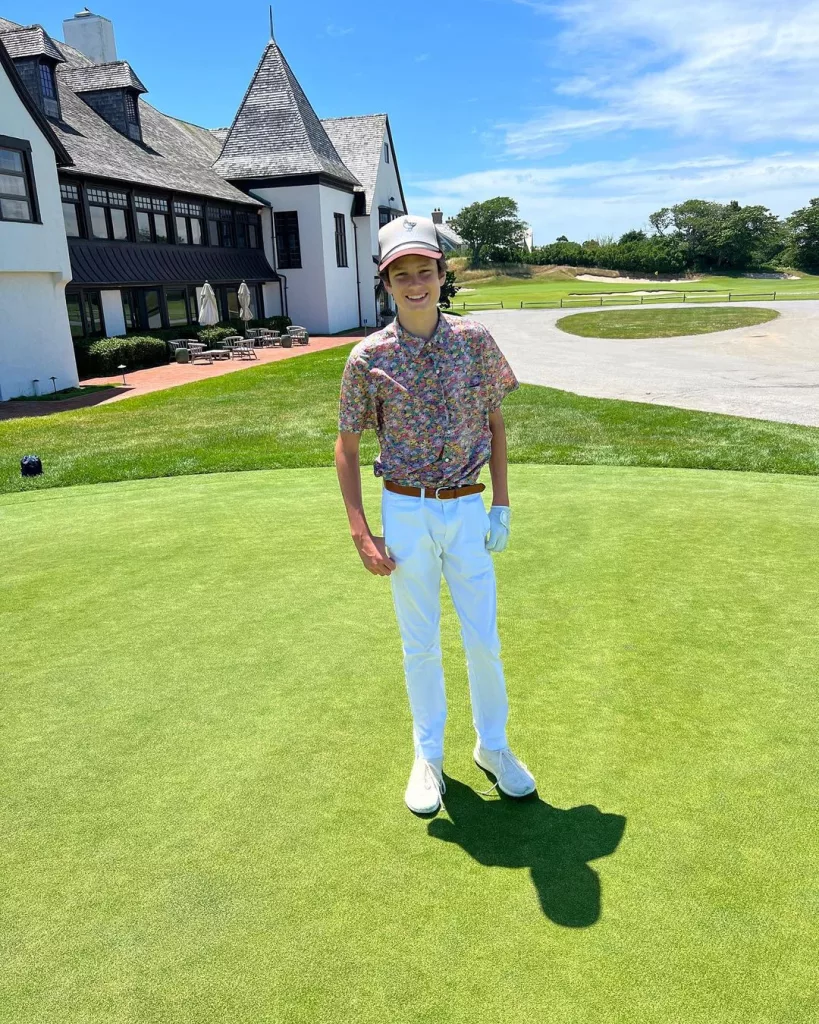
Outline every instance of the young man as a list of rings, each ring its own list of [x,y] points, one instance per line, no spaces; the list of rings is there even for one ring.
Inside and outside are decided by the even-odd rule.
[[[353,347],[343,372],[335,461],[354,543],[368,572],[389,577],[403,649],[403,659],[413,725],[415,757],[404,800],[415,813],[436,812],[445,788],[442,771],[446,705],[440,643],[440,585],[443,572],[461,623],[477,742],[473,756],[480,767],[494,775],[499,788],[509,796],[524,797],[535,790],[535,779],[510,750],[505,736],[508,708],[496,620],[496,586],[491,553],[505,549],[510,525],[505,428],[500,408],[503,398],[520,384],[488,331],[477,322],[439,312],[437,304],[447,271],[434,223],[427,218],[401,217],[379,231],[379,274],[398,307],[395,322]],[[373,536],[363,510],[359,461],[359,437],[366,427],[376,430],[381,449],[373,471],[384,479],[381,508],[384,537]],[[489,461],[494,500],[488,516],[485,510],[478,475]]]

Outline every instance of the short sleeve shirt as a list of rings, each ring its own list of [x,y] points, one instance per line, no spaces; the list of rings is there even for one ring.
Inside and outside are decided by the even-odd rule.
[[[441,313],[435,333],[427,340],[403,330],[397,319],[383,330],[359,342],[349,354],[342,377],[338,430],[359,433],[370,427],[376,431],[381,451],[374,464],[374,474],[406,486],[456,486],[474,483],[491,456],[490,412],[499,408],[506,395],[520,386],[514,373],[488,330],[477,321]]]

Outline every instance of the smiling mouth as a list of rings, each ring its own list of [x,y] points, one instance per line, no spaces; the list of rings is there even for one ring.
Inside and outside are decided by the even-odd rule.
[[[417,304],[427,299],[429,293],[425,293],[420,296],[406,296],[407,301],[412,302]]]

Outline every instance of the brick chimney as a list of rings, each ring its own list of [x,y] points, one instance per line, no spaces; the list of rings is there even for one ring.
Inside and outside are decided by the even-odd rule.
[[[443,216],[442,212],[438,207],[432,211],[431,218],[434,224],[439,225],[443,224]]]

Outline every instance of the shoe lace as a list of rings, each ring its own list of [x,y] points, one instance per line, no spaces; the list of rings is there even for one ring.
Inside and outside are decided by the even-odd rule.
[[[528,767],[522,762],[507,748],[498,751],[499,769],[495,782],[487,791],[479,791],[480,795],[490,795],[497,789],[501,772],[503,771],[504,759],[508,760],[513,766],[529,771]]]

